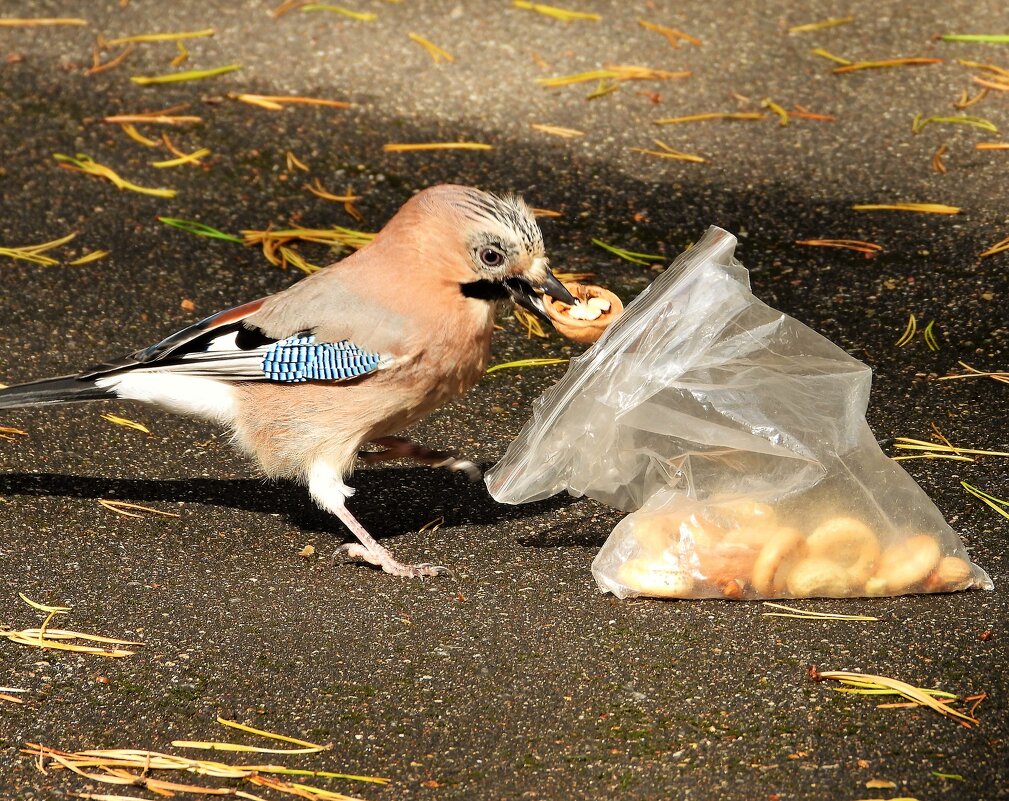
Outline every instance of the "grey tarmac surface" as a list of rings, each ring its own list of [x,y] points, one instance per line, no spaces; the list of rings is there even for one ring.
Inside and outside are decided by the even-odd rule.
[[[990,379],[936,382],[964,360],[982,369],[1009,368],[1009,253],[981,260],[977,254],[1009,234],[1006,192],[1009,153],[973,148],[1000,137],[967,125],[935,124],[912,136],[913,115],[947,115],[973,73],[956,58],[1009,65],[1009,46],[937,43],[935,33],[1009,33],[1009,10],[998,2],[577,3],[603,21],[564,23],[499,2],[347,2],[379,16],[369,24],[320,11],[269,17],[271,3],[37,2],[5,0],[0,17],[83,16],[91,26],[0,30],[0,245],[35,243],[78,232],[59,253],[66,261],[102,247],[112,254],[90,265],[45,267],[0,258],[0,380],[8,383],[67,372],[147,344],[208,313],[286,287],[299,276],[268,265],[256,249],[193,236],[158,223],[157,214],[201,221],[226,231],[287,225],[357,225],[340,207],[302,190],[310,177],[337,193],[351,183],[373,231],[414,191],[446,180],[523,193],[532,205],[564,212],[542,223],[555,268],[591,271],[628,301],[656,274],[592,246],[591,237],[672,258],[713,223],[735,232],[757,296],[813,327],[874,367],[875,379],[868,420],[878,437],[928,437],[931,421],[962,446],[1005,450],[1009,388]],[[463,478],[405,465],[359,470],[354,510],[402,559],[450,565],[455,577],[409,582],[327,558],[345,535],[296,485],[265,483],[214,428],[136,405],[104,404],[2,414],[0,424],[29,432],[0,446],[0,622],[21,628],[38,622],[16,594],[74,606],[66,627],[145,641],[134,657],[116,661],[0,643],[0,684],[29,690],[21,707],[0,701],[0,798],[57,799],[67,791],[127,793],[61,772],[44,775],[18,751],[27,740],[71,750],[93,747],[167,748],[172,739],[230,739],[214,722],[217,715],[332,743],[333,750],[287,763],[389,777],[386,787],[334,781],[326,786],[367,799],[991,799],[1009,797],[1006,520],[961,491],[961,478],[1006,497],[1007,461],[905,462],[996,582],[994,593],[801,603],[809,609],[875,614],[876,624],[762,618],[759,603],[618,601],[596,592],[589,563],[619,516],[591,501],[560,497],[519,509],[501,506]],[[498,372],[412,432],[420,440],[493,464],[528,417],[531,403],[564,368]],[[875,699],[842,695],[806,679],[808,665],[884,674],[962,694],[989,692],[973,730],[921,710],[876,710]],[[168,73],[173,43],[140,45],[119,68],[88,77],[94,37],[210,27],[217,36],[189,42],[189,69],[241,63],[242,70],[213,80],[153,87],[134,86],[128,76]],[[153,169],[161,155],[98,120],[106,114],[162,109],[181,102],[205,122],[169,133],[182,149],[211,148],[206,168]],[[693,72],[688,80],[625,83],[617,93],[586,102],[593,83],[547,91],[534,79],[598,68],[609,61]],[[657,117],[757,108],[764,97],[836,116],[835,123],[806,120],[654,126]],[[57,169],[52,153],[86,153],[140,184],[176,188],[172,200],[119,191],[106,181]],[[557,337],[530,340],[504,309],[493,361],[578,353]],[[309,95],[353,101],[352,109],[292,108],[276,113],[232,101],[229,92]],[[931,55],[943,64],[835,76],[814,46],[855,60]],[[963,207],[959,216],[854,212],[852,203],[942,202]],[[386,154],[383,143],[464,140],[492,143],[492,151]],[[935,322],[942,348],[893,347],[910,313]],[[796,246],[795,239],[849,236],[882,244],[879,256]],[[655,139],[710,159],[705,165],[655,159],[629,150]],[[1009,128],[1009,94],[995,91],[968,112]],[[98,505],[99,497],[149,505],[180,517],[119,517]],[[704,41],[674,49],[638,17],[679,28]],[[852,13],[855,24],[789,36],[787,26]],[[438,65],[406,35],[413,30],[451,52],[457,62]],[[531,122],[570,126],[587,134],[568,141],[534,131]],[[143,421],[153,436],[108,424],[102,411]],[[946,143],[946,175],[930,169],[932,153]],[[287,150],[311,167],[308,175],[285,166]],[[436,533],[417,530],[439,515],[446,521]],[[891,780],[895,789],[866,789],[871,779]],[[307,246],[305,256],[325,263],[325,250]]]

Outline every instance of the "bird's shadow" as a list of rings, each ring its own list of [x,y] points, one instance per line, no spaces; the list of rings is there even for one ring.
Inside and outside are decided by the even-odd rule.
[[[0,497],[22,496],[120,500],[134,503],[179,502],[225,507],[262,514],[280,514],[301,529],[329,532],[341,537],[350,535],[334,517],[316,506],[303,486],[287,480],[190,478],[180,479],[132,479],[42,472],[0,474]],[[555,512],[577,501],[564,494],[528,504],[514,505],[498,503],[489,495],[482,481],[473,483],[462,476],[442,470],[414,467],[404,468],[384,467],[361,470],[354,475],[355,497],[347,504],[362,524],[379,538],[415,531],[443,515],[446,525],[485,525],[512,521]],[[569,543],[550,537],[521,540],[521,544],[536,547],[558,546]]]

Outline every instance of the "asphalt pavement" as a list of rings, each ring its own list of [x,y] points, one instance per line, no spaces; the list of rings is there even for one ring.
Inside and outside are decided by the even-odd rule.
[[[257,248],[193,235],[158,222],[158,215],[197,221],[228,233],[298,225],[376,230],[412,192],[446,180],[523,194],[532,206],[561,212],[541,221],[554,269],[590,272],[629,302],[657,270],[615,258],[591,239],[670,260],[714,223],[736,234],[757,296],[829,337],[875,370],[868,420],[878,438],[930,438],[932,422],[959,447],[1008,451],[1009,386],[988,378],[938,382],[965,362],[982,371],[1009,370],[1009,253],[979,255],[1009,234],[1006,188],[1009,151],[976,149],[1003,136],[975,122],[932,122],[913,134],[913,118],[969,116],[1009,129],[1009,93],[995,88],[968,109],[952,103],[1000,75],[956,59],[1009,68],[1009,44],[939,42],[941,33],[1009,34],[1009,10],[998,2],[570,2],[565,7],[601,16],[568,22],[502,2],[347,0],[371,22],[325,10],[269,15],[276,3],[6,0],[0,18],[86,17],[87,26],[0,27],[0,248],[42,243],[76,232],[47,266],[0,256],[0,383],[66,373],[150,343],[209,313],[289,286],[301,273],[271,266]],[[311,769],[389,777],[388,785],[305,779],[365,799],[992,799],[1009,797],[1006,518],[963,491],[960,480],[1009,498],[1008,460],[904,462],[995,582],[994,592],[799,603],[810,610],[877,615],[873,624],[762,617],[759,603],[619,601],[597,592],[588,565],[620,515],[592,501],[563,496],[522,507],[501,506],[464,478],[404,464],[360,469],[352,509],[401,559],[450,565],[454,576],[410,582],[328,558],[346,534],[294,484],[265,482],[217,429],[138,405],[106,403],[4,413],[0,425],[27,432],[0,439],[0,625],[35,627],[42,616],[17,597],[74,608],[54,626],[144,642],[131,657],[111,659],[0,642],[0,685],[25,690],[22,705],[0,699],[0,798],[57,799],[70,792],[155,795],[90,781],[63,769],[43,773],[20,751],[28,741],[63,749],[139,748],[180,753],[171,740],[254,740],[219,727],[218,716],[334,746],[319,755],[268,758]],[[416,439],[492,465],[528,418],[532,401],[563,374],[563,365],[499,371],[411,432]],[[840,694],[808,679],[808,666],[878,673],[965,696],[987,692],[971,729],[924,709],[877,709],[878,698]],[[168,152],[133,140],[103,117],[179,106],[202,123],[138,129],[187,153],[209,147],[202,166],[151,167]],[[576,355],[580,345],[532,337],[502,308],[493,361]],[[139,43],[118,66],[89,75],[95,38],[206,29],[216,35],[186,40],[187,62],[174,42]],[[613,63],[692,73],[688,77],[609,84],[595,81],[548,89],[535,80],[599,69]],[[121,191],[104,179],[60,169],[52,154],[85,154],[141,186],[177,190],[172,198]],[[243,93],[349,100],[349,109],[294,105],[277,112],[234,99]],[[837,74],[815,47],[853,62],[915,56],[940,62]],[[241,69],[207,80],[140,86],[129,79],[233,64]],[[386,153],[384,143],[490,143],[492,150]],[[765,119],[654,125],[656,118],[759,110]],[[852,210],[853,204],[951,204],[957,215]],[[797,239],[850,238],[881,245],[878,255],[796,244]],[[335,195],[352,186],[363,221],[303,188],[313,180]],[[937,352],[920,336],[896,348],[910,313],[937,333]],[[115,499],[177,515],[120,516],[97,502]],[[455,58],[440,64],[407,34],[420,34]],[[848,23],[790,35],[789,26],[850,16]],[[639,18],[698,37],[672,44]],[[339,256],[311,243],[297,251],[318,264]],[[656,157],[657,140],[704,163]],[[103,420],[105,412],[144,423],[151,435]],[[564,139],[532,125],[572,127],[585,135]],[[74,267],[68,262],[100,249],[109,255]],[[203,754],[237,762],[262,755]]]

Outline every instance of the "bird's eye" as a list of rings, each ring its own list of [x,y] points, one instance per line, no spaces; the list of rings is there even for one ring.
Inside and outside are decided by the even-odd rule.
[[[492,268],[501,266],[504,261],[504,257],[502,253],[494,248],[483,248],[479,254],[479,258],[484,265]]]

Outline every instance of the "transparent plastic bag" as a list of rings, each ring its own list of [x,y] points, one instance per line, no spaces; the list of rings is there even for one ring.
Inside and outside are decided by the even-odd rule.
[[[769,598],[881,595],[993,587],[985,572],[970,562],[961,541],[926,494],[901,467],[883,454],[865,420],[871,380],[871,369],[806,326],[757,300],[750,291],[747,271],[732,257],[737,239],[714,226],[628,306],[597,343],[572,362],[565,376],[533,404],[533,416],[486,479],[491,495],[500,502],[522,504],[566,490],[574,496],[587,495],[631,514],[616,526],[592,566],[599,587],[620,596]]]

